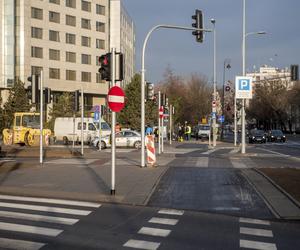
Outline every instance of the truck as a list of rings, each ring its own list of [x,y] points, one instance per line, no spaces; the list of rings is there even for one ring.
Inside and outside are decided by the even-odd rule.
[[[39,145],[40,139],[40,113],[32,112],[15,112],[14,115],[13,123],[11,128],[7,128],[3,129],[3,142],[5,145],[20,144],[20,145],[35,146]],[[42,134],[43,132],[43,137],[45,145],[49,144],[51,133],[51,129],[43,129]]]
[[[78,143],[81,142],[81,117],[59,117],[55,119],[54,128],[54,141],[62,141],[66,145],[73,140]],[[95,136],[99,136],[99,122],[95,122],[93,118],[89,117],[83,117],[83,142],[89,144]],[[101,118],[101,135],[106,136],[111,134],[111,129],[109,125],[105,120]]]

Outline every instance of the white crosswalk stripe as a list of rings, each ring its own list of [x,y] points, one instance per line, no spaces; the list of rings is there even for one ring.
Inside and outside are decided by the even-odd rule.
[[[82,216],[86,216],[92,213],[93,209],[99,208],[101,204],[97,203],[69,200],[57,199],[41,198],[20,196],[0,195],[0,230],[1,234],[0,243],[0,249],[16,249],[37,250],[43,247],[47,242],[34,241],[35,235],[40,235],[50,237],[55,237],[59,235],[69,226],[73,225],[79,221]],[[33,241],[30,241],[16,238],[16,236],[21,234],[33,236]]]

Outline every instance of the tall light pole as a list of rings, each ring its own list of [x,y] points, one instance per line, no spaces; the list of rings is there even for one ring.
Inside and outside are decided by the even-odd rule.
[[[246,34],[246,0],[243,0],[243,22],[242,49],[242,76],[246,76],[245,67],[246,69],[245,60],[246,41],[246,37],[250,35],[256,34],[260,35],[265,34],[267,33],[264,31],[254,32],[250,32]],[[245,140],[245,99],[242,99],[242,108],[241,112],[242,118],[242,135],[241,141],[242,145],[241,152],[243,154],[245,154],[245,147],[246,149]]]
[[[216,23],[215,19],[211,19],[211,23],[213,24],[213,44],[214,42],[213,51],[213,100],[215,106],[216,101],[216,34],[215,23]],[[215,107],[214,108],[212,104],[212,109],[213,117],[212,115],[213,123],[213,147],[217,146],[216,145],[216,107]]]

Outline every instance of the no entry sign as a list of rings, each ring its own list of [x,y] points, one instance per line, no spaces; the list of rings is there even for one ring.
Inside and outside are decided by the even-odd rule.
[[[111,88],[110,89],[108,93],[108,103],[109,107],[113,112],[117,112],[121,111],[124,107],[125,103],[125,95],[123,91],[120,87],[116,86],[115,86]]]
[[[164,114],[163,113],[164,109],[163,111],[163,106],[161,106],[159,110],[159,117],[162,118],[163,118]]]

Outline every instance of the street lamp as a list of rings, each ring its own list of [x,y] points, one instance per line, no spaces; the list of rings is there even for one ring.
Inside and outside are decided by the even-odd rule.
[[[265,31],[253,32],[246,33],[246,6],[245,1],[247,0],[243,0],[243,26],[242,53],[242,76],[246,76],[245,67],[246,69],[245,62],[245,56],[246,38],[247,36],[256,34],[258,35],[262,35],[267,33]],[[242,142],[241,153],[244,154],[245,154],[245,111],[245,99],[242,99],[242,123],[242,127],[241,144]]]
[[[214,49],[213,56],[213,100],[212,108],[213,132],[213,147],[217,146],[216,145],[216,107],[213,106],[216,102],[216,34],[215,23],[216,23],[215,19],[212,19],[210,20],[213,25],[213,34],[214,39],[213,44],[214,42],[213,51]]]

